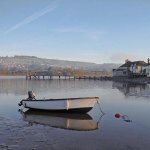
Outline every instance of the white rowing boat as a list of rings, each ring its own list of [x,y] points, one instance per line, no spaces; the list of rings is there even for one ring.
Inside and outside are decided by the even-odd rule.
[[[89,114],[68,113],[60,113],[45,111],[33,110],[29,110],[25,112],[21,112],[23,116],[23,120],[29,122],[29,124],[33,125],[36,124],[44,125],[53,127],[58,128],[70,130],[83,131],[88,131],[95,130],[99,128],[99,122],[98,122],[92,118]]]
[[[83,112],[85,113],[91,110],[94,106],[99,98],[97,97],[87,97],[75,98],[71,98],[55,99],[40,99],[36,100],[35,97],[36,96],[30,96],[30,94],[28,99],[26,99],[22,100],[19,104],[19,106],[23,105],[26,108],[35,109],[44,110],[55,111],[59,111],[76,112]]]
[[[57,99],[47,99],[31,100],[26,100],[26,99],[21,101],[20,104],[21,105],[22,105],[26,108],[35,109],[46,110],[57,111],[61,111],[78,112],[87,112],[91,110],[92,109],[99,98],[97,97],[85,97],[81,98],[73,98]]]

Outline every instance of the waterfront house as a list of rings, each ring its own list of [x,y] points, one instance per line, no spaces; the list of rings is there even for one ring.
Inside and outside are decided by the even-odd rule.
[[[115,69],[113,69],[113,77],[124,77],[139,76],[146,76],[146,67],[147,63],[143,61],[132,61],[126,60],[125,64],[121,65],[119,68]]]
[[[147,78],[148,77],[150,77],[150,60],[149,57],[147,63],[144,67],[144,68],[146,71]]]
[[[150,77],[150,64],[146,66],[146,71],[147,77]]]

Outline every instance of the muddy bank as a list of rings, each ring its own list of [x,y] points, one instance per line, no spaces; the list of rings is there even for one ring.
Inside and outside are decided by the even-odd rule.
[[[0,150],[58,150],[62,149],[71,150],[85,150],[83,149],[89,150],[93,149],[95,150],[99,150],[100,145],[97,144],[103,144],[105,143],[100,143],[99,140],[96,140],[97,136],[95,134],[97,133],[98,129],[93,131],[80,131],[70,130],[52,127],[48,125],[44,125],[38,124],[36,121],[35,123],[27,121],[23,121],[22,118],[18,119],[7,118],[5,117],[0,116]],[[56,122],[60,122],[59,117],[57,121],[56,119]],[[99,131],[98,134],[99,136]]]
[[[53,134],[53,128],[46,128],[42,126],[32,126],[25,122],[23,122],[20,120],[14,120],[10,118],[1,117],[0,115],[0,121],[1,119],[0,126],[0,150],[16,150],[14,149],[21,150],[25,150],[29,149],[32,150],[43,149],[47,150],[50,146],[51,148],[55,147],[58,143],[58,139],[56,137],[55,139],[55,134]],[[53,138],[50,138],[50,132],[53,136]]]

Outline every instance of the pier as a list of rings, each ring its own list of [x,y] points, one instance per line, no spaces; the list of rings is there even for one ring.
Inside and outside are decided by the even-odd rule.
[[[62,80],[112,80],[112,77],[108,76],[99,76],[101,77],[93,76],[65,76],[59,75],[55,76],[49,75],[32,74],[30,75],[26,75],[26,80],[34,80],[32,79],[37,80],[42,80],[40,79],[45,80],[51,80],[55,79]]]
[[[146,77],[140,77],[134,76],[130,77],[132,76],[128,77],[119,77],[103,76],[77,76],[61,75],[53,75],[47,74],[37,73],[33,73],[31,74],[27,74],[26,76],[26,80],[92,80],[107,81],[114,81],[125,82],[138,83],[142,84],[140,83],[150,83],[150,78]]]

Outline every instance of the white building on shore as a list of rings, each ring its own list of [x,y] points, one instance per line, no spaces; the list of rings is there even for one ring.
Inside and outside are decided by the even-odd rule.
[[[150,67],[149,63],[147,63],[143,61],[131,61],[127,60],[126,59],[125,64],[122,65],[118,68],[117,69],[113,69],[113,77],[123,77],[138,76],[150,76]]]
[[[148,60],[147,65],[143,68],[145,68],[147,77],[150,77],[150,59],[148,57]]]

